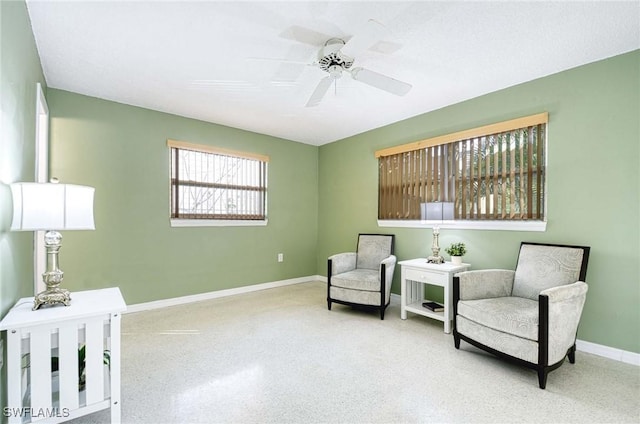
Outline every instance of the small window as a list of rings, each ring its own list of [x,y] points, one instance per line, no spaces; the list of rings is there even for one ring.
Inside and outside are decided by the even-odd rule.
[[[522,118],[386,149],[376,152],[379,162],[379,207],[378,216],[380,220],[425,220],[425,212],[431,204],[442,203],[452,209],[453,220],[476,221],[543,221],[545,217],[544,205],[545,185],[545,149],[547,113]]]
[[[260,221],[266,220],[267,188],[267,172],[268,156],[239,152],[171,140],[168,140],[168,145],[171,149],[171,218],[185,220],[227,220]]]

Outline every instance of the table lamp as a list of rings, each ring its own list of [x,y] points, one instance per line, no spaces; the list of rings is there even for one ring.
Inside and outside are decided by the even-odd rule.
[[[421,204],[421,216],[422,220],[437,221],[442,222],[446,220],[454,220],[454,202],[428,202]],[[433,227],[432,255],[427,258],[427,263],[441,264],[445,262],[443,257],[439,253],[440,249],[439,244],[439,227],[436,223]]]
[[[11,231],[46,231],[44,238],[47,258],[46,270],[42,276],[47,289],[35,295],[33,311],[44,305],[62,304],[68,306],[71,300],[69,291],[59,287],[63,279],[63,273],[58,266],[58,254],[61,247],[62,236],[57,230],[94,230],[93,203],[95,189],[91,187],[53,182],[51,183],[17,183],[11,184],[11,188],[13,200],[13,217]]]

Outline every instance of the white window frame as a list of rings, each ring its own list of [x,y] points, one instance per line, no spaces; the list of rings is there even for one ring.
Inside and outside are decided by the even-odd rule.
[[[171,210],[169,213],[171,227],[247,227],[264,226],[268,225],[268,202],[266,192],[264,209],[265,215],[264,219],[210,219],[188,218],[175,218],[171,217]],[[192,150],[200,152],[225,155],[233,157],[254,159],[267,163],[269,162],[269,157],[265,155],[242,152],[205,145],[201,145],[187,142],[168,139],[166,144],[170,149],[173,148]],[[171,172],[169,172],[169,198],[171,202]]]
[[[48,106],[42,85],[37,82],[36,87],[35,134],[35,181],[39,183],[47,183],[49,170],[48,164],[49,156],[48,152],[49,130],[49,111]],[[42,276],[46,269],[46,256],[44,242],[44,237],[45,231],[34,231],[34,295],[45,290],[46,286],[43,280]]]
[[[491,221],[487,220],[479,221],[462,220],[450,221],[431,221],[409,220],[378,220],[377,222],[379,227],[399,228],[432,228],[437,226],[439,229],[468,230],[487,230],[510,231],[519,231],[542,232],[546,231],[547,225],[547,221]]]

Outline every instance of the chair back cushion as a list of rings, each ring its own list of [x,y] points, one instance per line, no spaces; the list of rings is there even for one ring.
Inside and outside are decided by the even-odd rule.
[[[574,283],[579,281],[583,261],[584,249],[576,247],[552,246],[529,244],[522,243],[515,272],[512,296],[515,296],[537,300],[541,291],[553,287]]]
[[[358,240],[356,268],[365,269],[378,270],[382,260],[393,254],[393,235],[378,235],[360,234]]]

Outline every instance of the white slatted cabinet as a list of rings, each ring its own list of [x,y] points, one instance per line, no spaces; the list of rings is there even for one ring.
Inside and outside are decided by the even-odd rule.
[[[118,288],[73,292],[71,306],[44,307],[32,312],[33,297],[20,299],[0,323],[0,330],[7,331],[7,408],[4,412],[10,424],[34,422],[43,423],[53,423],[62,422],[110,407],[112,423],[120,423],[120,314],[126,310],[126,305]],[[82,389],[79,385],[79,365],[78,352],[82,345],[86,346],[85,366],[86,384]],[[106,366],[103,361],[105,349],[110,353],[110,366]],[[55,373],[52,369],[52,357],[57,357],[59,366]]]

